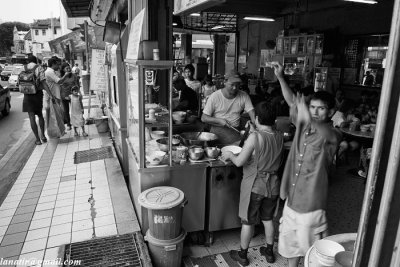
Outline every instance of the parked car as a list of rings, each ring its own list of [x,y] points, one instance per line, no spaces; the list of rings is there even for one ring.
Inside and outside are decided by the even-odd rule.
[[[15,66],[15,67],[10,77],[9,76],[8,84],[9,82],[8,87],[11,91],[12,90],[16,89],[18,92],[19,82],[19,75],[24,68],[23,66]]]
[[[6,81],[8,80],[11,75],[11,74],[14,69],[15,68],[11,65],[6,65],[8,66],[5,66],[3,71],[0,74],[1,80]]]
[[[6,87],[3,88],[0,84],[0,110],[3,116],[7,116],[9,114],[11,107],[11,97],[10,90]]]

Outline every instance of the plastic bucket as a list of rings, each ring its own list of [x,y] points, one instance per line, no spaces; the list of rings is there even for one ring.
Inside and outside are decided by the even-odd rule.
[[[183,249],[183,245],[186,234],[185,230],[182,229],[181,234],[176,238],[169,240],[162,240],[158,239],[151,235],[149,229],[146,234],[145,239],[148,243],[148,246],[153,265],[156,267],[177,267],[181,266],[181,262]]]
[[[153,187],[141,193],[138,198],[138,201],[141,206],[146,208],[148,212],[149,230],[152,236],[157,239],[164,240],[168,240],[176,238],[181,234],[181,226],[183,207],[187,202],[182,191],[173,187],[164,186],[160,187]]]
[[[109,131],[108,120],[108,118],[107,117],[103,117],[100,119],[96,119],[95,122],[97,129],[98,133],[104,133]]]
[[[85,95],[88,95],[89,94],[90,84],[90,74],[88,74],[80,76],[82,77],[82,84],[83,90]]]

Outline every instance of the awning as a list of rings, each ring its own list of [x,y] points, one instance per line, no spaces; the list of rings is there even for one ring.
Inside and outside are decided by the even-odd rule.
[[[89,9],[90,7],[91,0],[61,0],[61,1],[68,16],[69,17],[89,17],[90,11]]]

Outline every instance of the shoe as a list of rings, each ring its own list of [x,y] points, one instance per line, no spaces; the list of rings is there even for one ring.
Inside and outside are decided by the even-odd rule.
[[[47,142],[47,138],[45,137],[44,137],[41,139],[43,143],[46,143]]]
[[[41,145],[42,144],[40,140],[36,140],[35,143],[37,145]]]
[[[79,133],[76,132],[74,135],[75,137],[79,136]]]
[[[82,134],[83,137],[87,137],[89,135],[85,132],[83,133]]]
[[[265,256],[266,259],[268,263],[274,263],[275,261],[275,256],[274,256],[273,251],[272,249],[268,249],[268,248],[263,246],[261,247],[260,248],[260,254],[264,256]]]
[[[249,265],[249,261],[246,255],[245,258],[244,258],[239,255],[239,251],[235,250],[231,250],[229,253],[230,257],[235,261],[236,261],[242,265],[242,266],[246,266]]]
[[[71,130],[71,126],[67,126],[67,130]]]

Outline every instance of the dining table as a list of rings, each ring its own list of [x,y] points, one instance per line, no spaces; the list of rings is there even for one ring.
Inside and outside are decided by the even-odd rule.
[[[324,239],[334,241],[340,244],[344,247],[345,251],[349,251],[353,252],[354,251],[354,247],[357,235],[357,233],[341,233],[343,234],[338,234],[325,237]],[[308,250],[304,258],[304,266],[307,267],[326,267],[326,266],[320,263],[318,259],[316,254],[316,250],[314,246],[311,246]]]
[[[349,172],[355,175],[365,178],[368,172],[370,153],[373,142],[375,132],[368,130],[366,131],[354,130],[347,128],[340,128],[340,130],[348,141],[354,140],[360,143],[360,156],[358,168],[349,170]],[[359,175],[359,170],[363,170],[363,175]]]

